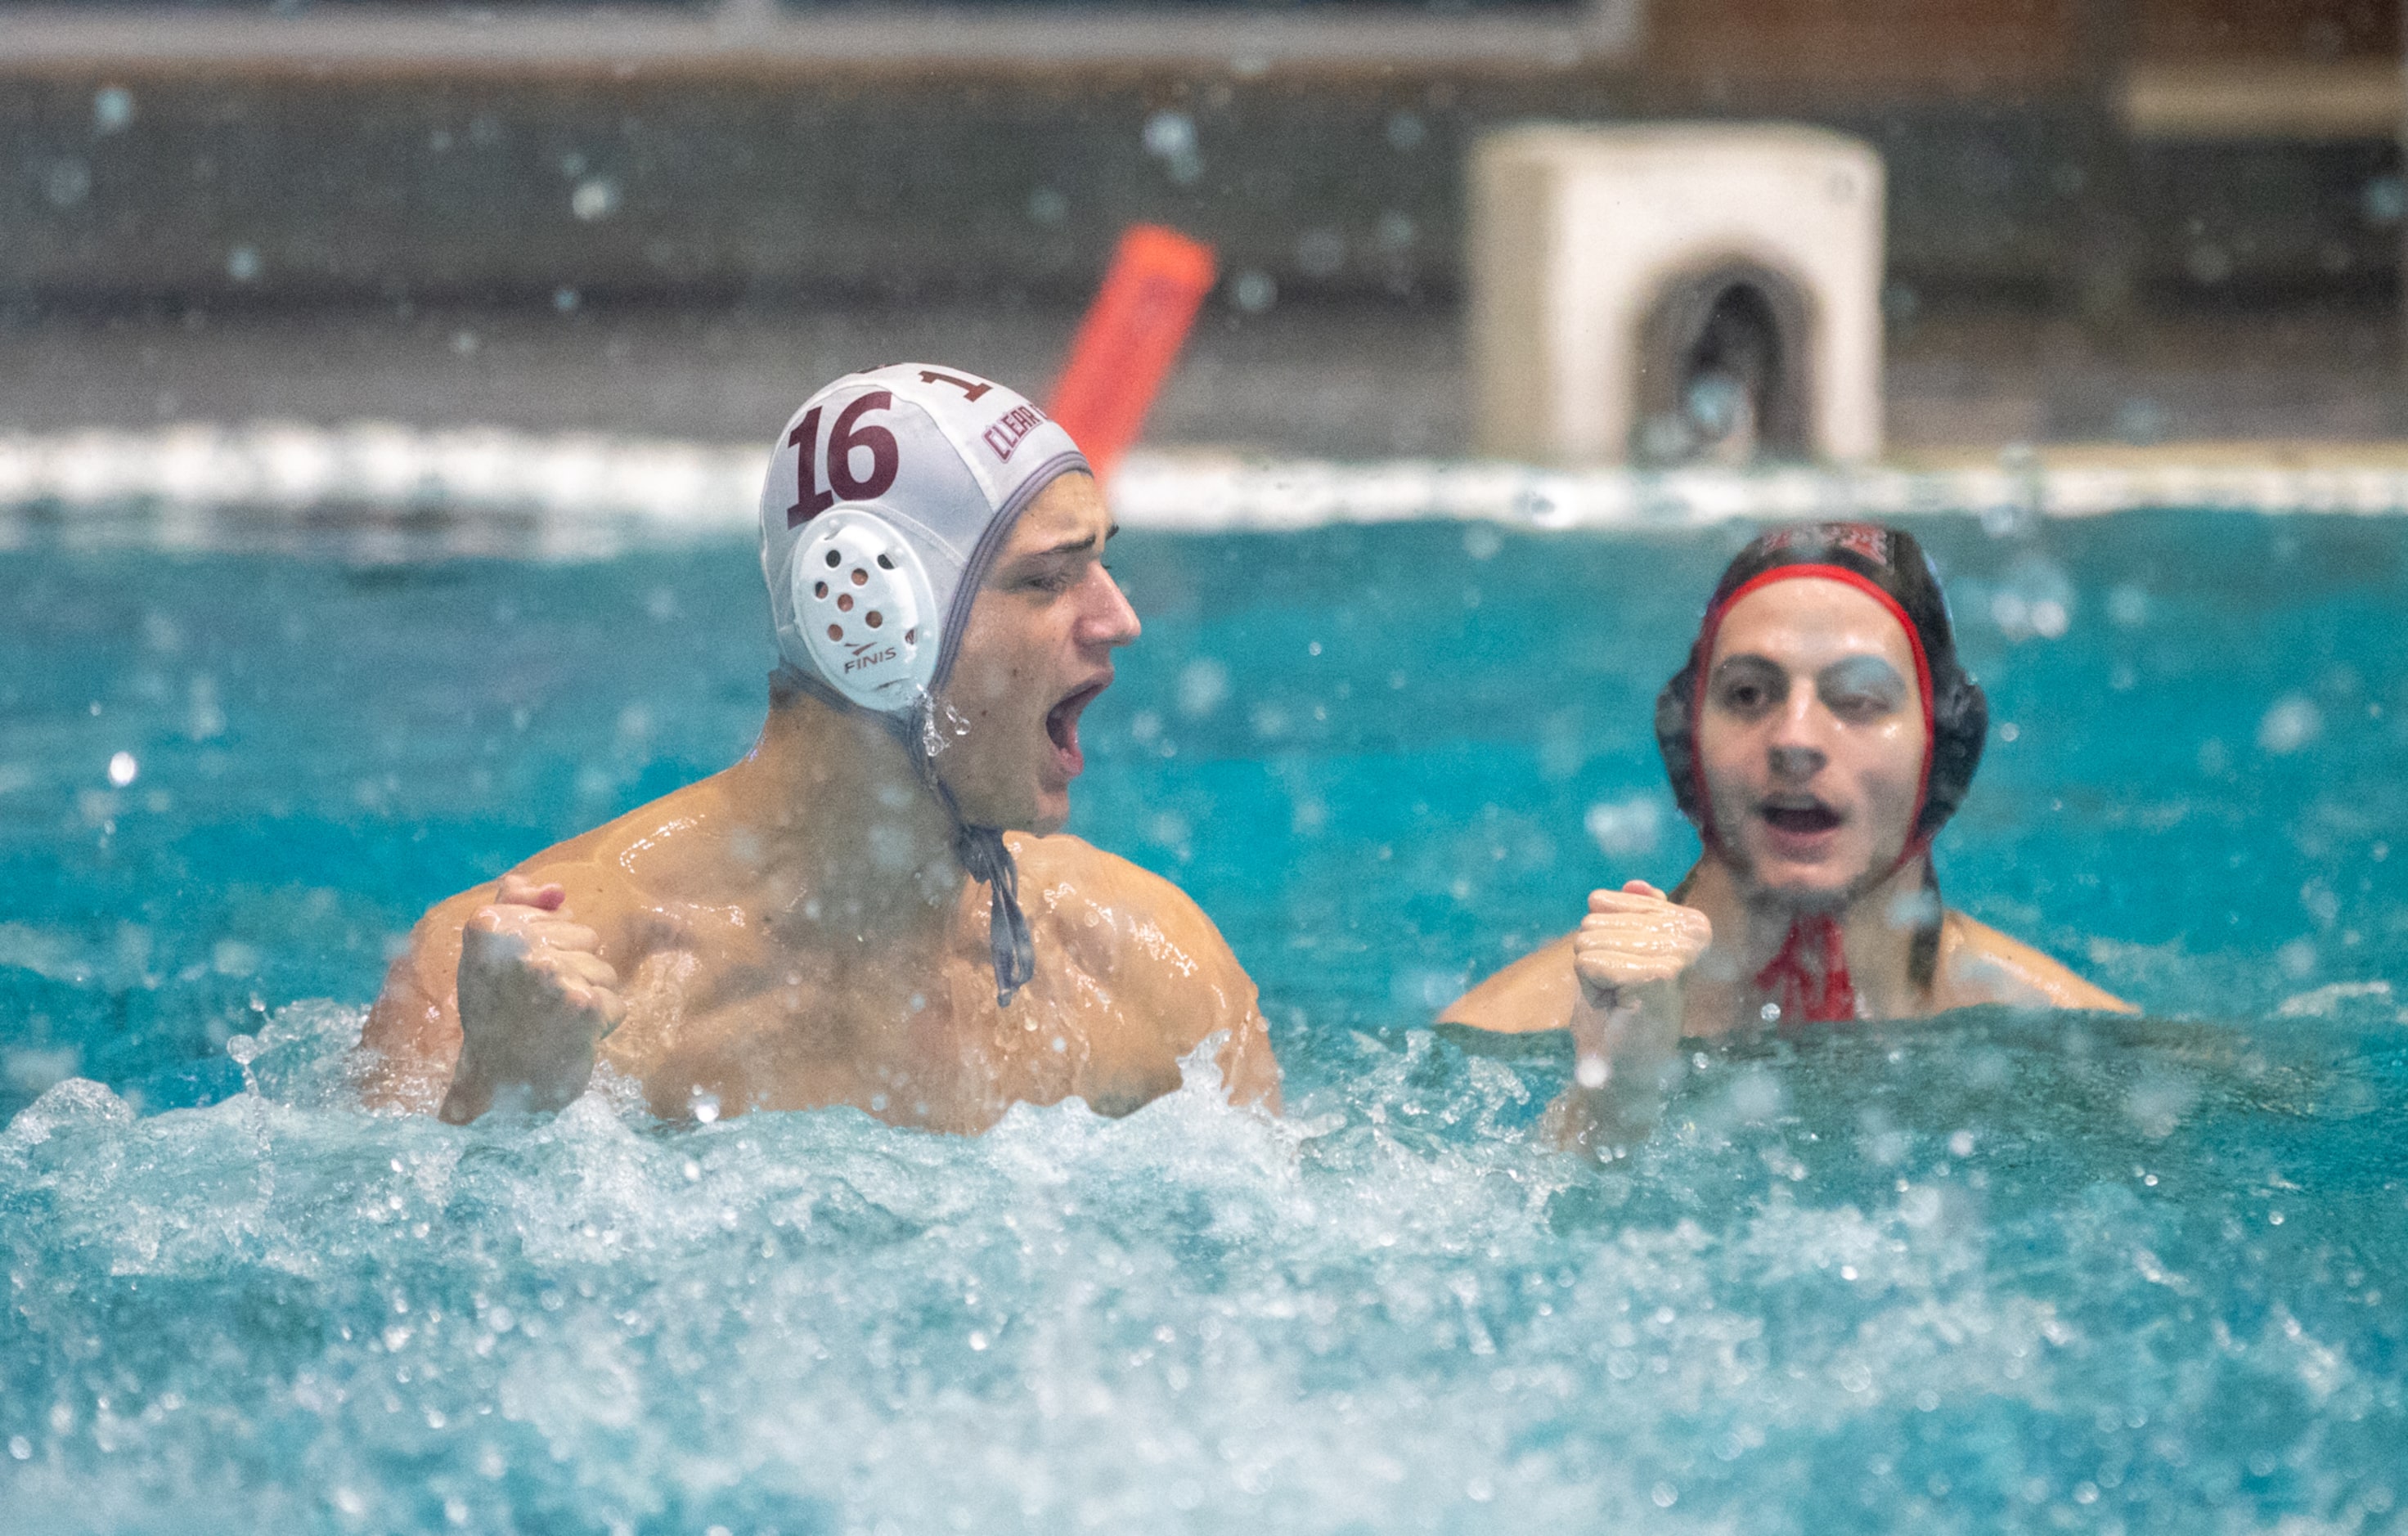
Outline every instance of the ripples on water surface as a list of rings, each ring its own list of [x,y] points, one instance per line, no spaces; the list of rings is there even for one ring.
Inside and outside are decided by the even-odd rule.
[[[1077,828],[1185,883],[1259,978],[1290,1079],[1286,1122],[1228,1111],[1204,1083],[1116,1123],[1071,1107],[1021,1111],[977,1142],[894,1131],[847,1111],[665,1130],[595,1096],[552,1121],[457,1129],[348,1109],[342,1063],[389,941],[428,900],[728,759],[756,724],[768,653],[745,546],[657,549],[578,567],[448,561],[394,546],[180,555],[34,543],[0,556],[0,1080],[1,1506],[28,1529],[406,1529],[2140,1530],[2408,1529],[2408,1000],[2401,892],[2404,540],[2400,524],[2182,515],[1984,535],[1971,520],[1932,530],[2000,729],[1972,804],[1941,844],[1950,894],[2146,1003],[2147,1022],[1981,1013],[1697,1058],[1657,1141],[1602,1170],[1533,1146],[1530,1126],[1569,1069],[1561,1041],[1492,1043],[1420,1026],[1462,979],[1570,922],[1589,883],[1676,876],[1692,851],[1655,768],[1646,710],[1737,530],[1670,538],[1529,538],[1446,525],[1215,538],[1127,537],[1115,562],[1150,630],[1089,724]]]

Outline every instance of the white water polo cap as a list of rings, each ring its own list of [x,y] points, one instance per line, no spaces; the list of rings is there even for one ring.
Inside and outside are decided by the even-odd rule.
[[[975,592],[1021,511],[1060,473],[1088,467],[1071,438],[1025,397],[1000,384],[953,367],[902,363],[846,376],[812,395],[789,422],[773,454],[761,498],[761,555],[781,660],[858,707],[900,717],[939,688],[950,671]]]

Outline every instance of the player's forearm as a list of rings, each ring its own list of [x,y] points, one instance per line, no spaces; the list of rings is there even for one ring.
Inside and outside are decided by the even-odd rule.
[[[418,977],[414,955],[405,955],[390,969],[384,986],[364,1024],[353,1077],[365,1106],[372,1110],[400,1110],[424,1113],[437,1104],[447,1088],[459,1041],[456,1023],[428,997]]]
[[[595,1066],[592,1047],[580,1051],[569,1042],[553,1042],[549,1049],[475,1050],[464,1045],[453,1069],[438,1113],[443,1121],[464,1125],[497,1109],[526,1113],[547,1113],[563,1109],[585,1090]]]
[[[1245,1018],[1232,1033],[1222,1062],[1231,1103],[1258,1108],[1275,1115],[1282,1113],[1281,1070],[1268,1035],[1267,1024],[1258,1012],[1250,1009]]]
[[[584,1091],[594,1070],[600,1022],[563,995],[552,974],[509,963],[526,953],[522,942],[486,940],[482,953],[462,964],[456,995],[462,1041],[439,1115],[449,1123],[465,1124],[496,1109],[524,1113],[547,1113],[564,1108]]]
[[[1617,992],[1600,999],[1584,994],[1574,1005],[1571,1026],[1575,1045],[1575,1078],[1555,1109],[1559,1141],[1598,1154],[1644,1141],[1654,1127],[1676,1073],[1679,1018],[1677,995],[1671,985],[1660,983]]]
[[[597,1033],[582,1012],[565,1006],[543,975],[512,969],[499,971],[464,967],[457,997],[462,1040],[439,1114],[445,1121],[463,1125],[496,1109],[523,1113],[548,1113],[564,1108],[584,1091],[595,1066]]]

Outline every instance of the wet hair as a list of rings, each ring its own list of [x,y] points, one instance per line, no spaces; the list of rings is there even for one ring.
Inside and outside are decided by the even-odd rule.
[[[1665,685],[1656,699],[1656,736],[1676,801],[1711,849],[1717,843],[1695,736],[1716,633],[1729,608],[1750,591],[1784,579],[1818,577],[1841,581],[1874,596],[1898,619],[1915,653],[1917,682],[1928,729],[1918,807],[1899,862],[1924,853],[1969,792],[1987,735],[1987,705],[1982,689],[1957,658],[1950,613],[1936,571],[1914,537],[1902,530],[1864,523],[1820,523],[1773,529],[1756,537],[1732,559],[1717,582],[1684,665]],[[1917,985],[1928,987],[1936,969],[1939,926],[1937,910],[1916,932],[1910,965]],[[1934,910],[1938,908],[1938,883],[1927,861],[1925,885]]]

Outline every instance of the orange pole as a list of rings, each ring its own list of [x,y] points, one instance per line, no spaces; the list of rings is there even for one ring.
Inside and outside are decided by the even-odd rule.
[[[1140,434],[1144,420],[1217,276],[1212,249],[1166,227],[1138,223],[1124,233],[1099,292],[1074,338],[1068,361],[1054,388],[1049,412],[1082,447],[1099,477],[1107,477]]]

